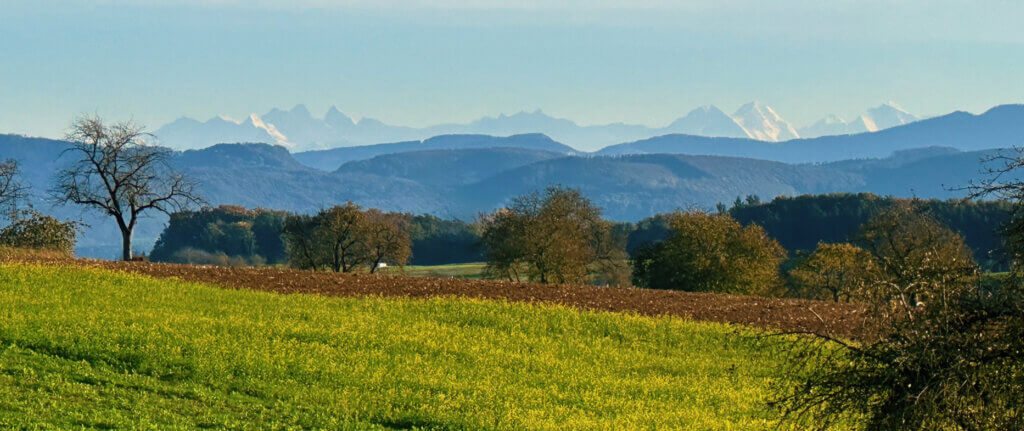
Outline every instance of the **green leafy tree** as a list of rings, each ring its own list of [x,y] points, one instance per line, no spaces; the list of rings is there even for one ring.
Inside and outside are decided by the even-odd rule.
[[[324,242],[317,237],[319,226],[319,220],[311,215],[299,214],[286,217],[282,230],[282,237],[285,242],[289,265],[301,269],[310,269],[316,271],[329,265],[324,256],[328,253]]]
[[[216,256],[205,261],[230,261],[234,264],[240,261],[255,265],[267,262],[274,263],[284,262],[286,258],[281,234],[287,212],[262,209],[251,210],[237,206],[223,205],[215,208],[203,208],[197,211],[182,211],[171,214],[168,224],[158,239],[150,255],[151,260],[187,263],[203,262],[202,256]]]

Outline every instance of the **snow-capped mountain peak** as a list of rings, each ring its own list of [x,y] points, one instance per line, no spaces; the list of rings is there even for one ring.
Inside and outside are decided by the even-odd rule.
[[[869,109],[863,114],[851,121],[840,124],[830,120],[833,116],[826,117],[813,125],[799,130],[800,136],[806,138],[812,138],[821,136],[873,132],[917,121],[921,118],[906,111],[895,103],[890,101],[874,108]]]
[[[269,136],[273,138],[275,144],[287,147],[291,147],[293,146],[288,140],[286,136],[279,131],[277,129],[273,124],[266,124],[256,113],[251,113],[247,121],[257,128],[264,130]]]
[[[355,122],[349,117],[340,111],[337,107],[332,105],[325,114],[324,121],[329,125],[336,128],[349,128],[355,126]]]
[[[905,124],[919,120],[918,117],[904,110],[896,104],[892,102],[887,102],[879,106],[868,110],[866,114],[868,118],[872,119],[877,126],[879,130]]]
[[[749,137],[747,131],[733,118],[714,105],[705,105],[690,111],[687,115],[676,120],[666,127],[667,131],[674,133],[680,133],[703,136],[740,137]]]
[[[745,104],[734,113],[733,117],[748,133],[752,138],[767,141],[781,141],[798,138],[799,134],[794,127],[774,111],[771,107],[755,101]]]

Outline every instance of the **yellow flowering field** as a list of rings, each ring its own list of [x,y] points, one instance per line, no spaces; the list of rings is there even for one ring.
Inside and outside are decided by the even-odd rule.
[[[718,324],[502,302],[448,298],[432,299],[334,298],[221,289],[216,287],[80,267],[1,264],[0,269],[0,428],[144,428],[177,429],[211,428],[280,429],[765,429],[775,424],[765,402],[773,375],[784,361],[783,342],[755,337],[754,331]]]

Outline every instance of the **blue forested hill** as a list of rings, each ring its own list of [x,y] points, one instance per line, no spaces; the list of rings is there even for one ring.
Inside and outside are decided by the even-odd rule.
[[[296,160],[308,166],[327,171],[333,171],[350,161],[370,159],[377,156],[414,151],[506,147],[548,151],[565,155],[577,153],[573,148],[555,141],[543,134],[533,133],[500,137],[485,135],[442,135],[423,140],[350,147],[343,147],[326,150],[300,152],[295,154]]]

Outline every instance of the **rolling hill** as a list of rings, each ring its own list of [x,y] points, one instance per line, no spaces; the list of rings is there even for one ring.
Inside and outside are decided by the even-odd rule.
[[[504,137],[498,137],[486,135],[442,135],[423,140],[350,147],[343,147],[326,150],[301,152],[293,154],[296,160],[308,166],[327,171],[334,171],[347,162],[368,159],[381,155],[428,150],[445,150],[479,148],[508,147],[547,151],[567,155],[577,153],[574,149],[541,134],[533,133]]]
[[[226,144],[174,154],[173,164],[200,183],[199,190],[210,205],[228,204],[306,212],[348,201],[385,210],[468,218],[503,205],[516,196],[555,184],[579,188],[605,210],[605,216],[617,220],[634,220],[679,208],[712,208],[717,202],[730,203],[738,196],[757,195],[766,200],[781,195],[839,192],[870,192],[890,195],[947,198],[965,194],[953,189],[981,176],[979,159],[993,151],[962,152],[952,148],[928,148],[899,152],[887,158],[851,160],[820,164],[798,164],[738,157],[672,154],[639,154],[608,156],[565,155],[565,148],[541,135],[517,136],[516,143],[531,142],[538,148],[482,146],[507,142],[511,138],[447,137],[422,142],[432,147],[455,143],[469,148],[435,149],[386,154],[348,162],[331,171],[307,167],[283,147],[264,144]],[[12,157],[21,160],[26,182],[33,188],[33,206],[64,219],[83,220],[87,225],[79,244],[79,252],[88,256],[113,257],[119,239],[111,219],[76,206],[56,206],[46,197],[61,161],[57,160],[64,142],[0,134],[0,158]],[[136,236],[140,251],[147,251],[167,220],[164,215],[155,214],[141,221]],[[408,143],[409,148],[419,148],[420,143]]]

